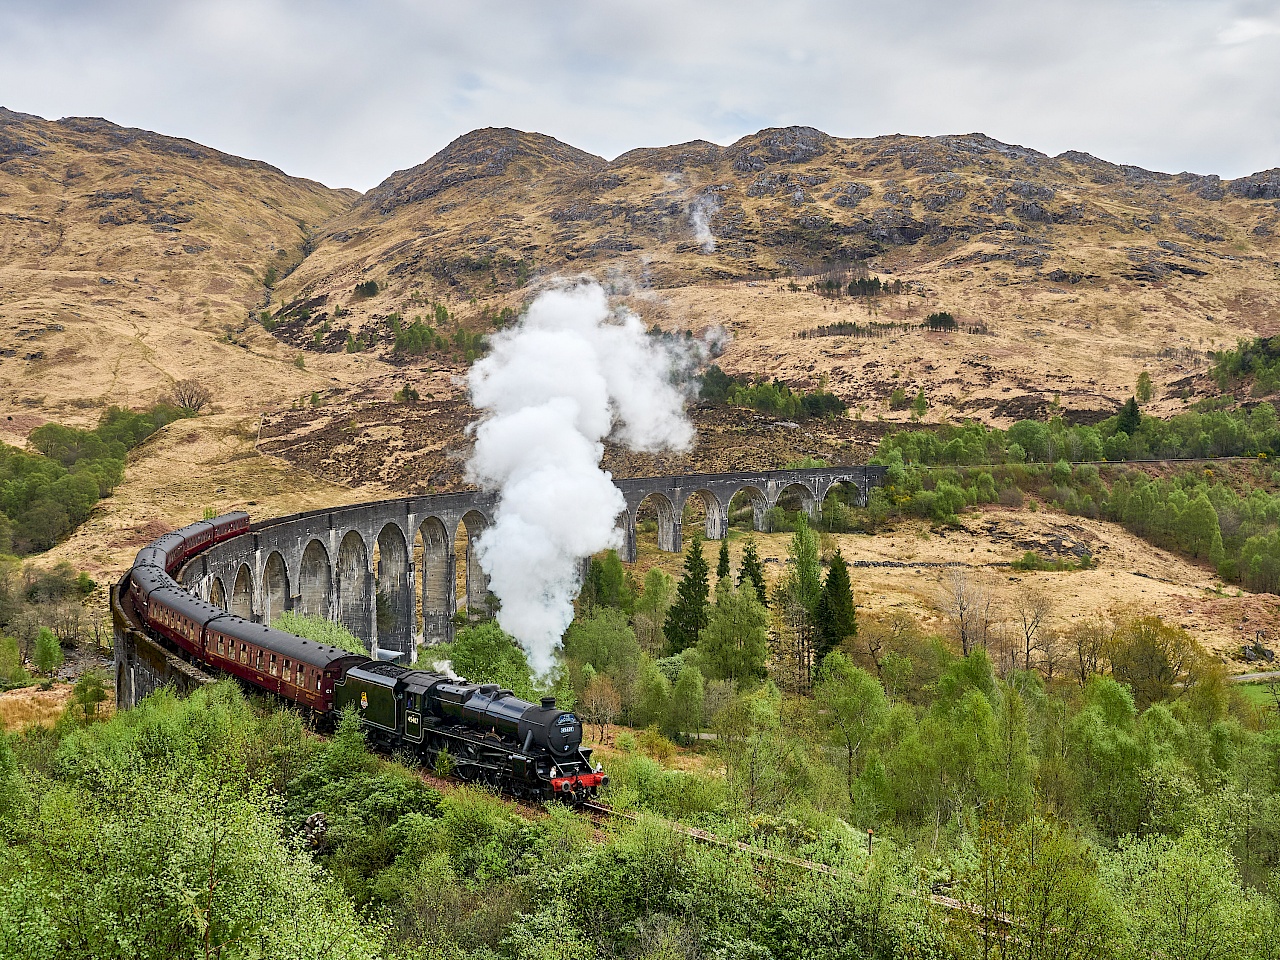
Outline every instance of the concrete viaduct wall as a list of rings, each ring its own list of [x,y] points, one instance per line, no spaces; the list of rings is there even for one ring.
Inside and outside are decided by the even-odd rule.
[[[310,512],[256,523],[249,533],[217,545],[188,562],[178,577],[188,589],[244,618],[267,623],[285,609],[338,621],[384,658],[411,654],[417,637],[429,643],[451,640],[454,615],[461,609],[483,610],[490,602],[486,579],[474,557],[473,542],[494,519],[495,496],[478,491],[397,499]],[[754,529],[763,529],[766,512],[785,495],[796,494],[811,517],[832,487],[841,482],[856,490],[858,502],[865,503],[868,489],[883,482],[883,466],[842,467],[615,480],[627,504],[619,519],[623,560],[636,559],[636,518],[646,500],[657,512],[659,548],[676,553],[682,549],[681,519],[687,500],[697,497],[706,511],[705,537],[720,540],[727,530],[729,502],[741,491],[751,499]],[[466,542],[462,560],[466,577],[459,578],[455,541]],[[458,580],[465,580],[464,596],[458,597]]]

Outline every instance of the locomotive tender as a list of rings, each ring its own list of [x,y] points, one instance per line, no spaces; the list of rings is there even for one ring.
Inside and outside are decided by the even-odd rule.
[[[582,725],[573,713],[558,709],[551,697],[534,706],[495,684],[476,684],[436,672],[417,670],[311,641],[234,615],[186,591],[173,577],[183,563],[202,549],[249,531],[249,514],[237,511],[166,534],[142,549],[120,587],[121,599],[150,630],[178,649],[185,658],[238,678],[243,683],[293,704],[323,724],[333,726],[342,710],[353,709],[360,718],[369,739],[378,746],[446,767],[464,780],[488,784],[527,800],[559,799],[580,804],[592,799],[608,779],[591,761],[591,749],[582,747]]]

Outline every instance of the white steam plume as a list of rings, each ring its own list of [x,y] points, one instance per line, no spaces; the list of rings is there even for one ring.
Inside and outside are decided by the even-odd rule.
[[[689,210],[689,219],[694,231],[695,240],[700,244],[704,253],[709,254],[714,252],[716,248],[716,239],[710,227],[710,218],[720,210],[720,202],[716,194],[704,192],[698,195],[691,204]]]
[[[477,557],[501,603],[498,623],[524,645],[536,673],[543,674],[552,666],[554,649],[573,616],[572,602],[580,587],[581,558],[620,543],[616,522],[626,503],[600,464],[608,435],[636,450],[688,449],[694,432],[684,413],[683,394],[669,379],[674,360],[661,343],[647,336],[640,318],[628,310],[612,310],[603,288],[591,281],[542,292],[516,327],[494,336],[490,354],[474,364],[467,376],[473,404],[487,414],[475,429],[475,446],[467,475],[482,488],[499,492],[494,523],[476,540]]]

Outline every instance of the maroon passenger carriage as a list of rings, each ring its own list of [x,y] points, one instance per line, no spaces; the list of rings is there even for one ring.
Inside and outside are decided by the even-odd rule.
[[[366,656],[309,640],[233,615],[185,590],[173,578],[181,565],[201,550],[249,531],[249,515],[238,511],[164,535],[141,550],[127,577],[127,594],[137,614],[151,630],[190,659],[230,675],[255,688],[295,704],[305,712],[332,723],[341,708],[356,709],[374,742],[393,750],[406,750],[428,763],[447,753],[459,774],[532,799],[560,798],[580,804],[592,798],[609,779],[590,761],[591,751],[581,747],[582,724],[573,713],[557,709],[550,697],[536,707],[493,685],[478,685],[388,663],[377,663]]]

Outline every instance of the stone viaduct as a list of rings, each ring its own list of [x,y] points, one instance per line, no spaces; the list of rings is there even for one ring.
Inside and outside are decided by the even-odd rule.
[[[338,621],[384,659],[411,655],[417,638],[429,643],[450,640],[458,611],[484,609],[490,601],[486,580],[471,545],[494,518],[495,495],[477,491],[387,500],[314,511],[255,523],[250,532],[209,549],[187,563],[177,577],[188,589],[235,614],[259,622],[269,622],[286,609]],[[681,519],[687,502],[694,498],[705,509],[705,537],[720,540],[728,529],[730,504],[740,492],[750,502],[754,530],[764,530],[767,512],[785,496],[795,496],[812,517],[835,485],[846,484],[858,503],[865,504],[869,488],[883,482],[883,466],[845,467],[709,474],[616,480],[627,506],[619,517],[621,556],[631,562],[636,558],[636,523],[643,505],[656,515],[658,547],[675,553],[682,549]]]

